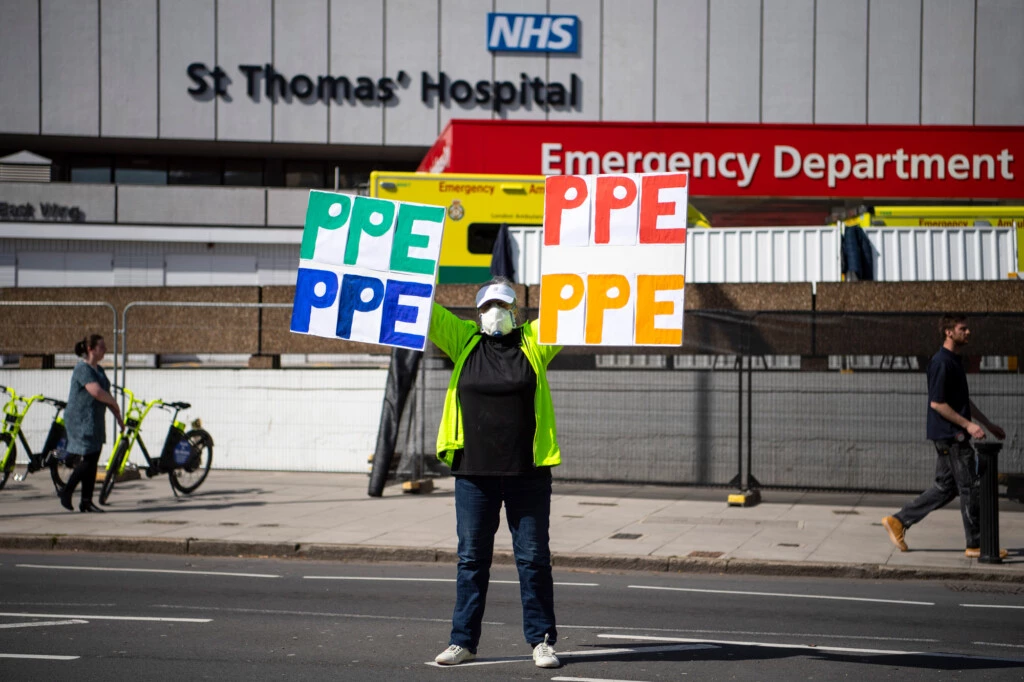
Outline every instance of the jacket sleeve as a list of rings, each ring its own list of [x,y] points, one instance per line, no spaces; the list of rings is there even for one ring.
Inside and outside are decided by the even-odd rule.
[[[428,338],[454,362],[459,356],[462,350],[479,328],[474,322],[461,319],[436,302],[433,305]]]
[[[524,327],[528,329],[528,335],[532,338],[537,353],[542,365],[546,367],[557,354],[562,350],[563,346],[559,345],[541,345],[539,342],[539,319],[525,323]]]

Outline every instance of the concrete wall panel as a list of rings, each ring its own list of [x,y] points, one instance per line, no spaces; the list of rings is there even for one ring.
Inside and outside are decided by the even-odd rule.
[[[817,0],[815,35],[815,123],[866,124],[868,6],[866,0]]]
[[[762,86],[761,121],[768,123],[813,123],[814,105],[814,21],[815,11],[814,0],[764,0],[762,66]]]
[[[654,119],[654,46],[649,37],[655,35],[654,0],[604,0],[604,15],[602,29],[603,59],[602,78],[602,89],[603,93],[601,119],[611,121],[624,120],[649,121]]]
[[[159,8],[159,64],[160,84],[159,91],[160,117],[159,126],[160,138],[215,139],[217,103],[214,98],[213,78],[206,76],[208,88],[204,94],[192,95],[188,91],[197,87],[186,71],[193,62],[201,62],[211,70],[216,67],[216,0],[177,0],[172,2],[161,2]],[[235,96],[240,94],[236,76],[231,76],[236,82],[234,87],[227,90]]]
[[[115,221],[115,187],[111,185],[12,182],[0,184],[0,202],[19,205],[30,204],[34,207],[34,219],[38,221],[46,220],[41,208],[41,204],[49,204],[71,209],[78,209],[79,213],[84,215],[83,222],[104,222],[109,223]]]
[[[72,3],[55,0],[41,0],[40,15],[42,95],[42,134],[96,136],[100,133],[99,14],[98,0],[84,0]]]
[[[728,3],[711,3],[710,10],[708,89],[708,120],[714,122],[759,122],[760,116],[761,0],[735,0]]]
[[[492,9],[491,3],[478,0],[442,0],[440,20],[440,68],[451,80],[464,80],[472,87],[477,81],[494,81],[494,59],[488,50],[485,38],[487,15]],[[469,101],[460,103],[451,99],[440,107],[440,125],[442,129],[452,118],[469,119],[490,119],[494,111],[491,104],[481,105],[472,96]],[[546,74],[544,58],[539,60],[533,59],[529,67],[539,71],[533,75],[544,79]],[[518,73],[511,75],[506,72],[502,77],[519,82]],[[543,119],[544,110],[531,105],[535,109]],[[460,92],[466,88],[460,86]]]
[[[439,20],[437,3],[414,0],[388,0],[385,7],[386,32],[385,45],[385,72],[390,73],[405,70],[410,78],[409,87],[396,90],[396,97],[385,106],[384,118],[385,128],[385,143],[392,145],[415,145],[430,146],[439,134],[438,98],[434,96],[424,103],[420,98],[420,80],[422,71],[435,83],[438,77]]]
[[[977,6],[977,48],[975,125],[1024,125],[1024,3],[1017,0],[979,0]]]
[[[3,19],[0,23],[0,93],[0,133],[38,134],[40,125],[39,108],[40,47],[39,0],[5,0],[3,4]]]
[[[547,113],[549,120],[571,119],[598,120],[601,100],[601,85],[602,43],[601,39],[602,3],[586,0],[549,0],[550,13],[577,16],[580,22],[578,38],[579,53],[569,55],[553,54],[548,57],[548,81],[559,82],[569,87],[574,73],[579,79],[577,86],[579,101],[578,106],[550,107]]]
[[[263,66],[272,60],[272,0],[217,0],[217,60],[229,74],[232,80],[230,99],[223,99],[217,103],[217,139],[224,140],[270,141],[272,137],[272,106],[265,93],[265,81],[261,73],[254,81],[254,99],[247,94],[247,78],[237,67],[242,64]]]
[[[329,71],[334,77],[347,76],[351,79],[365,76],[375,80],[386,76],[395,77],[397,69],[388,74],[384,70],[384,4],[378,0],[330,0]],[[329,105],[329,142],[378,145],[383,143],[383,105],[380,100],[366,101],[340,96]]]
[[[975,3],[961,0],[929,0],[923,4],[922,35],[921,123],[927,125],[970,125],[974,123],[974,61]]]
[[[280,142],[324,143],[328,140],[327,130],[328,107],[317,97],[317,76],[328,73],[328,0],[277,0],[274,4],[274,37],[273,62],[276,69],[302,94],[309,85],[310,93],[303,97],[292,94],[289,87],[283,98],[276,94],[273,109],[273,140]],[[301,74],[311,80],[301,79]]]
[[[671,121],[704,122],[707,116],[707,59],[708,37],[707,31],[708,7],[706,0],[657,0],[655,7],[654,121]]]
[[[188,225],[266,225],[265,192],[264,188],[233,188],[181,186],[161,187],[119,185],[117,189],[118,205],[118,221],[122,223]]]
[[[869,8],[868,94],[868,124],[916,124],[920,122],[921,48],[921,0],[871,0]]]
[[[158,136],[157,89],[157,0],[102,0],[100,8],[101,135],[112,137],[137,137],[154,138]]]
[[[506,52],[494,54],[501,55],[494,59],[493,68],[495,80],[513,82],[517,88],[521,88],[521,74],[526,74],[529,79],[538,77],[544,80],[547,75],[547,59],[545,53],[527,53]],[[500,112],[494,114],[494,118],[509,119],[544,119],[547,115],[545,109],[535,104],[528,95],[526,105],[518,101],[503,107]],[[494,11],[508,13],[547,14],[547,0],[494,0]],[[467,36],[479,36],[475,41],[470,37],[470,41],[486,47],[484,40],[486,33],[483,29],[469,30]]]
[[[300,227],[304,226],[306,208],[310,190],[302,189],[279,189],[267,188],[267,214],[266,225],[278,226]]]

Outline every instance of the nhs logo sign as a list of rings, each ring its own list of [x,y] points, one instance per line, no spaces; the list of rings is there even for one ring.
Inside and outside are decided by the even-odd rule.
[[[574,53],[578,51],[578,17],[569,15],[515,14],[508,13],[488,13],[487,44],[489,51],[509,51]]]

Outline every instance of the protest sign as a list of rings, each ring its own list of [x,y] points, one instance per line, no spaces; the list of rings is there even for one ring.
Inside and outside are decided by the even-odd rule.
[[[442,207],[311,190],[307,207],[290,329],[294,332],[419,350],[423,349],[428,331],[446,210]]]
[[[674,346],[682,344],[688,178],[686,173],[548,176],[545,188],[544,234],[541,261],[540,338],[541,344],[637,346]]]

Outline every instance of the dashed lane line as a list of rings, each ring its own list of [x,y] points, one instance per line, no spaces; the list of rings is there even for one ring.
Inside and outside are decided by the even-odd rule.
[[[415,578],[393,577],[363,576],[341,576],[319,575],[302,576],[304,579],[315,580],[365,581],[415,582],[446,583],[456,583],[456,578]],[[553,582],[555,586],[578,587],[598,587],[599,583],[567,582]],[[519,585],[519,580],[495,580],[491,579],[489,584],[502,584]]]
[[[0,624],[0,629],[11,629],[29,627],[56,626],[78,624],[87,624],[89,621],[77,619],[68,619],[70,620],[48,621],[35,621],[23,623],[16,623]]]
[[[69,661],[79,659],[80,656],[43,655],[23,654],[16,654],[0,653],[0,658],[19,659],[49,660],[64,661]]]
[[[934,602],[913,601],[855,597],[823,595],[745,591],[720,590],[691,588],[635,585],[627,586],[632,589],[652,590],[715,594],[788,598],[848,601],[901,605],[934,606]]]
[[[280,575],[268,574],[243,573],[208,571],[164,569],[149,569],[114,567],[97,567],[52,565],[19,564],[15,565],[20,568],[41,569],[116,572],[171,574],[206,576],[240,577],[255,578],[280,578]]]
[[[210,623],[212,619],[181,618],[126,616],[100,615],[65,614],[43,613],[9,612],[0,612],[0,617],[48,618],[96,620],[127,621],[160,622],[201,623]]]
[[[741,646],[782,649],[796,649],[800,650],[877,655],[897,655],[992,661],[1016,663],[1024,663],[1024,659],[1019,659],[939,652],[874,649],[868,649],[822,645],[788,644],[745,641],[734,641],[707,639],[676,638],[649,636],[639,636],[623,634],[598,634],[597,638],[616,639],[622,639],[632,641],[675,642],[685,643],[690,642],[715,644],[725,646]]]
[[[1001,643],[984,642],[980,641],[976,641],[971,643],[975,645],[998,647],[1015,648],[1024,649],[1024,645],[1017,644]]]
[[[960,604],[961,607],[972,608],[981,608],[1004,609],[1024,610],[1024,605],[1006,605],[984,604]]]
[[[942,640],[931,638],[895,637],[859,635],[762,631],[725,630],[721,629],[658,628],[654,627],[628,627],[614,626],[616,630],[625,631],[652,632],[693,634],[713,634],[737,636],[805,637],[850,640],[862,640],[925,643],[937,643]],[[606,625],[576,625],[558,623],[558,629],[605,630],[614,629]]]

